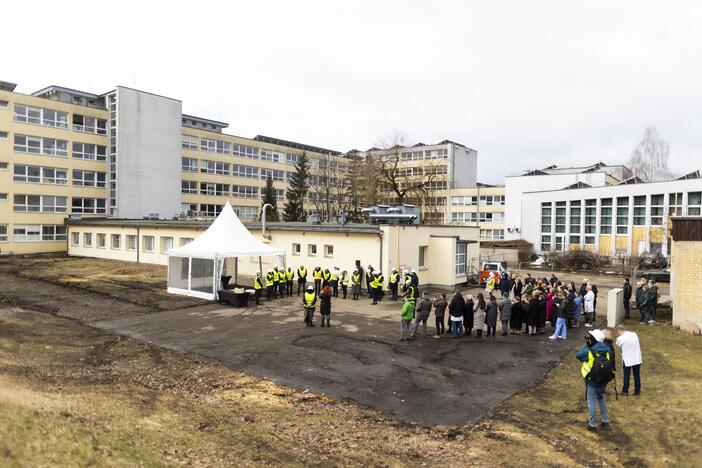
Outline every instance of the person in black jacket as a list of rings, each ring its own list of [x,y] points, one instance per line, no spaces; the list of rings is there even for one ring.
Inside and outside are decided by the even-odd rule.
[[[453,337],[460,336],[462,335],[462,318],[465,305],[465,301],[460,291],[457,291],[452,298],[448,307],[450,323]]]
[[[520,335],[523,321],[523,311],[521,299],[520,295],[515,295],[514,300],[512,305],[510,323],[510,333]]]
[[[625,314],[623,319],[630,319],[630,303],[632,295],[632,288],[629,277],[626,277],[624,283],[623,288],[623,303]]]
[[[474,305],[473,296],[469,294],[467,296],[463,310],[463,324],[465,331],[465,336],[471,336],[474,323]]]
[[[326,326],[330,327],[331,302],[332,292],[331,287],[327,285],[323,289],[320,295],[320,306],[321,322],[321,326],[324,327],[326,322]]]
[[[537,332],[540,334],[545,334],[546,322],[546,295],[540,291],[536,291],[539,292],[538,297],[538,301],[537,306],[538,310],[537,314]]]

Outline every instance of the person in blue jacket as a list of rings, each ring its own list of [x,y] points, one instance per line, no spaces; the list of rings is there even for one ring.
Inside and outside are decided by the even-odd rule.
[[[591,371],[597,357],[604,356],[611,361],[610,352],[610,348],[604,343],[605,335],[602,330],[596,329],[589,332],[586,338],[586,344],[580,349],[576,355],[576,359],[582,362],[581,373],[586,385],[586,393],[588,405],[588,430],[593,431],[597,431],[596,422],[596,407],[599,406],[602,427],[606,429],[609,425],[608,409],[605,398],[605,391],[607,383],[595,382],[592,380]]]

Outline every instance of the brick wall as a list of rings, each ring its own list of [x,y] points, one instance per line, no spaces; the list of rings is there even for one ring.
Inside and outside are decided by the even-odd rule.
[[[702,291],[700,287],[702,276],[702,241],[674,241],[672,249],[672,281],[671,288],[673,304],[673,325],[678,324],[684,320],[688,320],[702,327]]]

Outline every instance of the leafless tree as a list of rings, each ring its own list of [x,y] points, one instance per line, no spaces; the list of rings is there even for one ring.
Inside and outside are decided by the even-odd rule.
[[[346,164],[335,157],[326,154],[312,160],[310,172],[310,199],[317,212],[321,217],[323,221],[330,221],[345,208],[346,190],[346,182],[345,173],[347,169]]]
[[[627,164],[636,176],[647,182],[673,179],[673,172],[668,168],[669,150],[669,144],[659,137],[657,129],[653,126],[650,126],[645,129],[643,139],[637,143],[632,151],[631,156]]]

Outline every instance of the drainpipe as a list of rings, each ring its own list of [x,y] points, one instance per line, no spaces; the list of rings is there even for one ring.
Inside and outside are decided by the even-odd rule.
[[[384,269],[382,265],[383,249],[383,234],[382,230],[379,230],[378,235],[378,236],[380,243],[380,252],[379,259],[378,268],[381,272],[385,270]]]
[[[261,217],[262,221],[262,237],[265,237],[266,225],[266,210],[268,207],[273,208],[273,206],[272,205],[267,203],[263,205],[262,209],[262,213]]]
[[[140,228],[136,227],[137,236],[136,243],[136,263],[140,263]],[[155,250],[155,245],[154,248]]]

